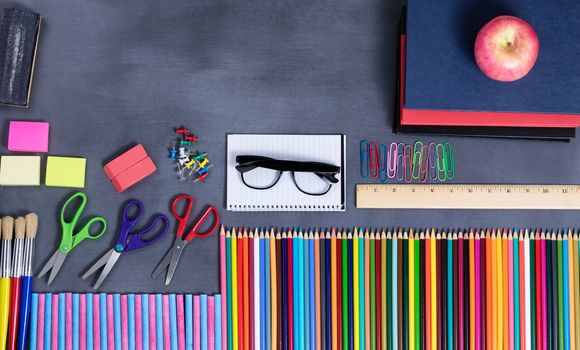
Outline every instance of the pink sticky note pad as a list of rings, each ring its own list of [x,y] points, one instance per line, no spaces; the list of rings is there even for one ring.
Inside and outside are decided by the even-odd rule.
[[[49,122],[35,122],[15,121],[11,121],[9,125],[8,148],[9,151],[18,152],[27,152],[44,153],[48,152],[49,128]]]

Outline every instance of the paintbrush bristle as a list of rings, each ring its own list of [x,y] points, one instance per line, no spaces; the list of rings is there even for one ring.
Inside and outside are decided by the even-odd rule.
[[[13,234],[14,224],[14,220],[11,216],[6,216],[2,218],[2,239],[7,240],[12,240]]]
[[[26,237],[34,239],[36,235],[38,226],[38,217],[36,213],[30,213],[25,216],[26,226]]]
[[[25,221],[24,217],[20,216],[21,217],[17,217],[15,221],[15,238],[18,239],[24,239],[25,235],[25,231],[26,227],[25,225]]]

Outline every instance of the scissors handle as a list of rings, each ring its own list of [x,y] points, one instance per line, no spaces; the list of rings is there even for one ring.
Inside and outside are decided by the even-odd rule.
[[[76,234],[74,230],[81,214],[86,206],[87,196],[82,192],[76,192],[65,202],[61,210],[61,224],[63,232],[59,249],[62,253],[67,253],[85,239],[87,238],[92,239],[96,239],[102,236],[105,232],[108,224],[104,218],[97,216],[91,218]],[[81,204],[76,210],[72,220],[68,221],[65,219],[64,214],[70,203],[77,198],[81,198]],[[100,231],[93,235],[90,232],[90,227],[96,223],[102,226]]]
[[[177,219],[178,223],[178,228],[176,232],[176,235],[181,238],[182,236],[194,203],[193,197],[188,195],[180,195],[173,201],[172,208],[172,212],[173,216]],[[184,215],[178,215],[176,208],[178,203],[184,199],[185,203]]]
[[[191,230],[184,239],[187,241],[191,241],[195,237],[205,237],[209,236],[216,230],[219,223],[219,214],[215,206],[209,206],[207,209]],[[199,233],[197,230],[203,223],[208,217],[212,212],[214,216],[214,223],[212,227],[207,231],[203,233]]]
[[[157,214],[153,219],[148,227],[141,231],[134,234],[130,234],[124,246],[124,251],[129,251],[142,248],[155,243],[161,239],[166,234],[169,222],[166,216],[161,214]],[[162,229],[152,238],[145,241],[142,237],[152,230],[159,221],[163,222]],[[115,248],[117,250],[117,244]]]

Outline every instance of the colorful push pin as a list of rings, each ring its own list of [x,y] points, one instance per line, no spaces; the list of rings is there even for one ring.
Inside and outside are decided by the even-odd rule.
[[[197,172],[200,177],[202,175],[208,173],[208,171],[210,167],[205,167],[207,168],[203,168],[201,169]]]
[[[193,135],[186,135],[184,136],[184,140],[190,141],[193,142],[197,141],[198,139],[195,135],[191,134]]]
[[[199,153],[196,155],[194,155],[193,159],[194,159],[199,162],[200,162],[207,156],[207,152],[205,153]]]
[[[170,154],[170,159],[172,160],[176,160],[177,151],[174,146],[173,148],[169,150]]]
[[[194,183],[199,181],[202,182],[208,177],[209,173],[205,172],[207,173],[205,173],[201,175],[193,181]]]
[[[205,158],[200,162],[197,164],[202,168],[204,168],[209,162],[210,161],[206,158]]]
[[[195,166],[195,159],[194,161],[193,159],[189,161],[184,164],[187,169],[190,169],[194,164]]]
[[[186,140],[182,139],[181,141],[180,139],[180,145],[183,146],[187,146],[191,145],[191,141]]]
[[[187,135],[189,131],[187,128],[176,128],[175,133],[176,131],[176,135],[177,134]]]

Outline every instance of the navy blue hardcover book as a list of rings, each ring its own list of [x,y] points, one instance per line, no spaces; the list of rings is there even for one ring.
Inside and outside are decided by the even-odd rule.
[[[408,0],[407,12],[406,87],[402,124],[478,126],[574,127],[580,124],[580,0]],[[530,24],[538,34],[540,46],[537,62],[529,74],[520,80],[508,83],[495,81],[485,76],[476,65],[473,52],[475,39],[479,30],[485,23],[499,15],[510,15],[522,18]]]

